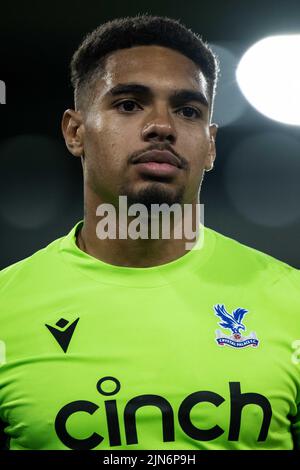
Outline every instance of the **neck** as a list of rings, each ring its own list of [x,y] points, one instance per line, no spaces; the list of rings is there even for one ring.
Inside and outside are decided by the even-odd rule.
[[[199,205],[196,198],[189,206],[189,210],[184,210],[182,205],[180,210],[177,217],[172,216],[168,219],[155,216],[148,211],[148,215],[141,217],[139,211],[135,217],[128,216],[125,198],[119,198],[118,207],[111,206],[112,210],[109,214],[106,212],[101,215],[97,209],[102,203],[94,197],[85,199],[84,225],[77,235],[77,244],[80,249],[100,260],[113,265],[128,267],[153,267],[173,261],[183,256],[193,247],[197,240],[199,225]],[[108,238],[103,238],[104,231],[109,233]],[[143,238],[136,238],[138,233],[143,234]],[[170,219],[170,223],[165,222]]]

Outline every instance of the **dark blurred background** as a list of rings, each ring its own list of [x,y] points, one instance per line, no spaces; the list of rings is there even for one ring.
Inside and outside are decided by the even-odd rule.
[[[281,124],[261,115],[250,106],[242,95],[235,80],[235,68],[242,55],[253,43],[266,36],[278,34],[300,33],[300,1],[286,0],[242,0],[186,1],[182,2],[166,1],[73,1],[59,2],[22,1],[1,3],[0,26],[0,79],[6,83],[6,104],[0,106],[0,160],[1,164],[0,185],[0,269],[30,255],[56,238],[65,235],[83,215],[83,186],[80,160],[71,156],[66,149],[60,128],[61,117],[64,110],[73,106],[72,90],[69,81],[69,60],[85,34],[104,22],[116,17],[131,16],[141,13],[164,15],[180,20],[210,43],[220,58],[221,74],[214,118],[220,126],[217,139],[217,158],[214,170],[205,176],[200,201],[205,204],[205,224],[210,227],[243,243],[267,253],[296,267],[300,268],[300,251],[297,244],[300,231],[300,127]],[[273,100],[284,100],[285,92],[283,85]],[[278,73],[284,74],[278,56]]]

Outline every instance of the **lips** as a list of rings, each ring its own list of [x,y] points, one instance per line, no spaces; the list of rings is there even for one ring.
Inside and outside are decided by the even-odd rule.
[[[154,162],[162,164],[168,164],[174,166],[181,169],[181,165],[178,159],[175,155],[168,151],[164,151],[152,150],[153,151],[148,151],[137,157],[133,160],[133,163],[136,164]]]

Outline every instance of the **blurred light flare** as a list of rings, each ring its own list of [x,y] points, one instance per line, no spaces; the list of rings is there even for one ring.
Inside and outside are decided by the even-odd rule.
[[[255,109],[267,117],[280,122],[292,125],[300,125],[300,34],[270,36],[259,41],[249,48],[240,60],[236,72],[236,78],[239,86],[246,98]]]

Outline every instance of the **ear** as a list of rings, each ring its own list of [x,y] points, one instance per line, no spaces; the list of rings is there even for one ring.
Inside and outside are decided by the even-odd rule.
[[[62,118],[61,127],[64,137],[66,145],[71,154],[80,158],[83,154],[84,128],[82,116],[80,111],[76,111],[71,109],[67,109],[64,113]]]
[[[209,126],[210,140],[209,147],[209,151],[205,161],[205,171],[209,171],[213,169],[214,162],[216,155],[216,148],[215,144],[216,136],[218,128],[217,124],[212,124]]]

